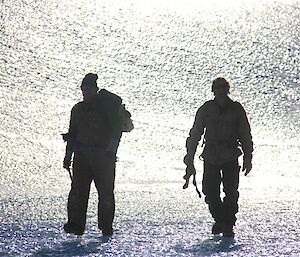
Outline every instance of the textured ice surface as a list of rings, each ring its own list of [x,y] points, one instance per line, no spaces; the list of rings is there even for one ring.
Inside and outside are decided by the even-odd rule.
[[[300,95],[299,60],[300,2],[291,0],[244,1],[224,0],[198,1],[194,0],[158,1],[127,0],[109,1],[76,0],[60,1],[52,0],[30,1],[1,1],[0,46],[0,107],[0,256],[296,256],[300,256],[300,203],[299,199],[300,169]],[[71,106],[81,99],[79,83],[86,72],[98,72],[99,85],[121,95],[132,114],[136,129],[132,133],[124,135],[118,155],[116,190],[117,205],[114,236],[110,238],[100,237],[97,227],[97,197],[94,187],[91,193],[86,232],[81,239],[65,235],[61,229],[66,219],[66,204],[70,183],[68,175],[61,167],[65,148],[60,135],[67,130]],[[193,187],[182,191],[184,168],[182,161],[185,152],[185,141],[198,107],[205,101],[212,98],[210,90],[211,80],[219,75],[227,76],[232,82],[231,97],[244,105],[251,123],[255,148],[252,173],[248,177],[240,176],[240,208],[236,230],[236,239],[232,241],[209,235],[212,221],[203,199],[198,199]],[[199,185],[201,180],[202,162],[196,161]]]

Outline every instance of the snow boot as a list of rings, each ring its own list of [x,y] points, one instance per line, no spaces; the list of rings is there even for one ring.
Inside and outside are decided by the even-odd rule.
[[[233,225],[224,225],[223,230],[223,237],[232,237],[232,239],[235,235],[233,227]]]
[[[223,224],[221,223],[215,222],[212,227],[212,233],[213,235],[217,235],[223,232]]]
[[[65,232],[69,234],[72,234],[80,236],[83,235],[84,230],[80,228],[77,224],[70,222],[66,223],[63,227]]]
[[[112,236],[113,234],[113,229],[111,228],[103,228],[102,231],[102,235],[105,236]]]

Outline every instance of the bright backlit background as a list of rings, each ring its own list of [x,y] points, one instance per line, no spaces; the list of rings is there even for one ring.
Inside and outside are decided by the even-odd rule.
[[[210,86],[213,79],[220,75],[230,79],[232,86],[230,97],[242,103],[246,110],[251,124],[255,149],[252,172],[248,178],[241,175],[239,224],[240,242],[236,254],[242,256],[255,244],[254,256],[295,253],[299,236],[299,185],[300,153],[299,60],[300,53],[299,40],[300,22],[299,1],[267,0],[235,1],[231,0],[189,1],[107,1],[76,0],[72,1],[42,1],[17,0],[1,2],[0,59],[1,68],[0,81],[0,191],[1,195],[0,208],[1,233],[0,253],[25,254],[55,244],[65,239],[60,230],[66,216],[65,206],[70,185],[68,174],[62,167],[65,146],[59,134],[67,131],[71,107],[81,99],[79,86],[84,74],[95,71],[99,76],[98,85],[122,96],[125,104],[132,113],[135,127],[131,133],[124,134],[118,155],[116,189],[117,208],[116,226],[119,233],[128,236],[114,243],[115,251],[122,253],[130,248],[136,256],[146,256],[141,249],[153,255],[186,255],[194,253],[188,250],[195,243],[193,234],[197,229],[200,240],[208,236],[211,222],[206,205],[197,199],[193,188],[182,191],[184,168],[182,161],[185,151],[185,140],[192,125],[197,108],[212,97]],[[93,187],[88,219],[89,233],[95,233],[97,195]],[[201,180],[202,163],[196,159],[199,184]],[[203,254],[202,248],[196,247],[195,251]],[[45,241],[38,238],[45,232]],[[146,236],[153,232],[152,241]]]

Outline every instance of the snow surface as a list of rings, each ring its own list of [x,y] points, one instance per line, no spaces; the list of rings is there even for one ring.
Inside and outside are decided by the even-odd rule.
[[[300,256],[300,174],[300,97],[299,58],[300,0],[250,0],[246,1],[224,0],[201,1],[197,0],[154,0],[150,2],[135,0],[98,1],[88,0],[46,0],[34,1],[17,0],[1,2],[0,45],[0,107],[0,256]],[[102,237],[97,228],[97,196],[94,186],[91,191],[86,232],[81,238],[64,234],[61,227],[66,221],[66,205],[70,184],[68,173],[62,169],[64,146],[60,134],[67,131],[71,107],[81,99],[79,84],[86,72],[97,72],[99,76],[98,84],[122,96],[125,104],[132,113],[136,130],[123,136],[118,155],[116,186],[116,215],[114,224],[115,232],[111,238]],[[238,221],[234,240],[213,236],[209,233],[213,222],[203,199],[199,199],[193,186],[182,191],[184,170],[185,141],[198,107],[205,101],[212,98],[210,87],[212,79],[220,75],[228,77],[232,83],[231,98],[242,103],[246,110],[251,124],[255,149],[252,172],[246,177],[241,173]],[[201,185],[202,161],[196,160],[198,185]]]

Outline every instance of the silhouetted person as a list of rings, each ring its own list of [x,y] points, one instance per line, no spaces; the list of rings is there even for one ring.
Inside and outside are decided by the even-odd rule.
[[[68,133],[62,136],[67,142],[66,152],[63,165],[69,171],[71,164],[72,155],[74,152],[73,163],[73,174],[71,190],[69,194],[67,207],[68,211],[68,221],[64,226],[65,232],[80,235],[84,233],[86,222],[86,216],[91,182],[94,181],[99,196],[98,211],[98,226],[104,236],[108,236],[113,234],[113,222],[115,210],[114,188],[115,178],[115,166],[116,154],[122,133],[122,131],[126,131],[119,112],[123,109],[122,116],[130,120],[130,114],[125,108],[120,97],[104,89],[99,90],[96,82],[98,78],[97,74],[88,73],[82,81],[81,88],[83,97],[83,101],[79,102],[72,108],[69,129]],[[130,127],[129,131],[134,127]]]
[[[215,221],[212,230],[213,235],[222,233],[226,237],[233,237],[234,233],[233,228],[236,221],[236,214],[238,211],[238,203],[239,191],[238,193],[240,167],[238,163],[238,158],[242,153],[239,147],[240,145],[243,151],[243,170],[246,176],[252,168],[252,159],[253,145],[250,127],[246,114],[242,106],[239,102],[233,101],[228,97],[230,85],[225,79],[219,77],[213,81],[212,88],[215,98],[204,103],[197,111],[194,123],[186,142],[187,153],[183,161],[187,165],[185,178],[188,182],[189,177],[196,173],[194,165],[194,157],[199,141],[204,133],[204,138],[205,146],[201,156],[204,161],[204,169],[202,185],[202,190],[205,196],[205,200],[209,207],[210,212]],[[220,193],[220,186],[223,182],[223,190],[226,196],[221,200]]]

